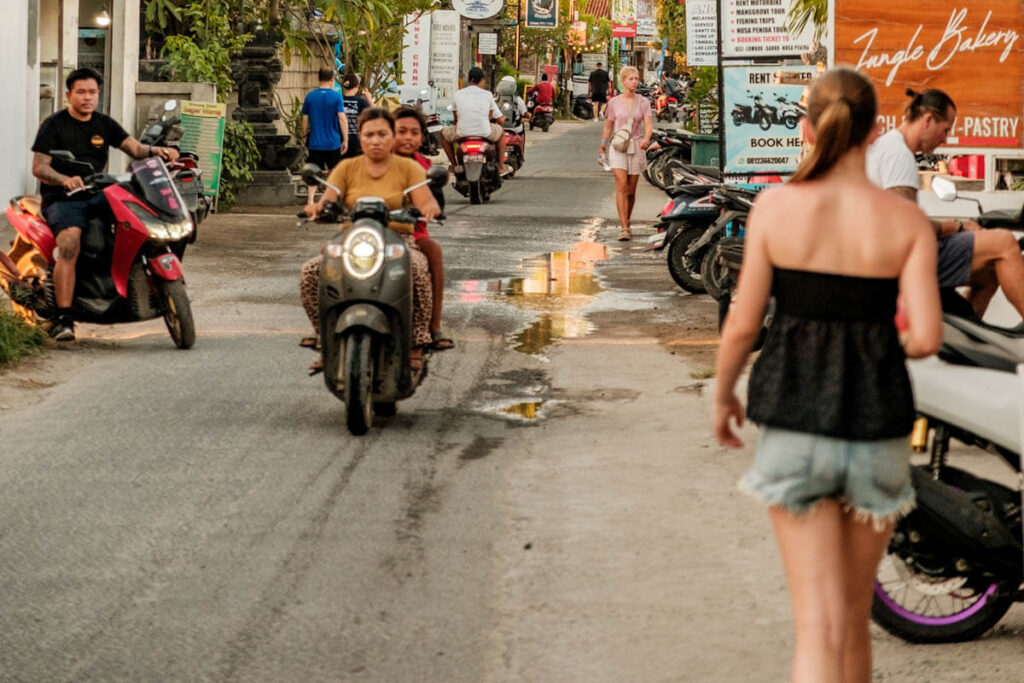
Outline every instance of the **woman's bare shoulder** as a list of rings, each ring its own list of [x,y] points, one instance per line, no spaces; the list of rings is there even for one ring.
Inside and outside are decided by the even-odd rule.
[[[891,224],[918,227],[922,224],[928,225],[929,220],[924,212],[917,203],[901,196],[894,192],[869,184],[859,189],[859,202],[864,206],[872,207],[880,217],[888,217],[887,223]]]

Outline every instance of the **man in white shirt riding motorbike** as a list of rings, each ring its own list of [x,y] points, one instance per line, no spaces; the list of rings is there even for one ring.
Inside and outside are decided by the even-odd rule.
[[[503,125],[504,117],[490,92],[480,87],[484,77],[483,69],[473,66],[466,77],[470,85],[454,93],[452,107],[456,124],[442,129],[442,145],[452,166],[456,165],[454,143],[463,138],[470,137],[483,137],[494,143],[497,148],[497,160],[499,171],[503,176],[506,172],[504,160],[506,144]]]

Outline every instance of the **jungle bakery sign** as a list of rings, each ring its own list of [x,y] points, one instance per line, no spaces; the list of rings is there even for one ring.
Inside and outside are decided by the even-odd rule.
[[[1022,1],[1003,0],[944,2],[911,0],[895,3],[890,0],[837,0],[835,14],[835,63],[851,65],[871,77],[879,93],[879,115],[886,129],[900,125],[907,100],[905,89],[938,88],[948,93],[957,104],[957,119],[946,145],[983,148],[1021,148],[1024,137],[1022,130],[1024,58]]]

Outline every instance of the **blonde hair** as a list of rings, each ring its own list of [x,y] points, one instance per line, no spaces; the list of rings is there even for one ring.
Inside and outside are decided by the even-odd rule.
[[[625,66],[620,70],[619,75],[619,80],[621,85],[627,76],[635,74],[639,77],[639,71],[636,67],[632,66]]]
[[[850,149],[864,144],[874,127],[877,107],[875,90],[867,77],[851,68],[839,67],[827,71],[816,79],[811,87],[807,101],[807,117],[815,133],[815,142],[810,152],[801,162],[789,182],[796,182],[816,179],[828,173]]]

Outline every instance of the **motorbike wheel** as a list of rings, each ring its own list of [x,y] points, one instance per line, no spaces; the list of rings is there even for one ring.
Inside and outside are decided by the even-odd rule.
[[[179,349],[189,349],[195,344],[195,329],[190,304],[184,284],[182,280],[168,281],[159,281],[158,287],[165,324],[174,342]]]
[[[469,197],[471,204],[479,204],[483,202],[482,191],[482,187],[480,182],[471,182],[469,185]]]
[[[876,576],[871,614],[873,621],[891,634],[911,643],[940,643],[963,642],[975,639],[993,627],[1004,615],[1012,604],[1010,597],[995,594],[1000,586],[990,578],[967,575],[955,576],[927,574],[921,567],[908,565],[897,554],[887,554],[883,559]]]
[[[726,289],[729,276],[729,270],[719,257],[723,246],[743,242],[742,238],[722,238],[710,246],[704,254],[701,264],[701,274],[704,287],[714,299],[719,300],[728,293]]]
[[[651,156],[648,156],[647,163],[642,173],[643,177],[651,184],[660,189],[665,189],[658,186],[654,178],[653,170],[656,165],[663,162],[664,152],[663,150],[659,150]]]
[[[697,225],[685,227],[676,234],[667,248],[667,257],[669,272],[676,284],[686,291],[692,293],[701,294],[706,292],[701,273],[701,259],[703,252],[699,252],[691,257],[687,257],[685,253],[690,244],[701,236],[706,231],[706,226]]]
[[[545,120],[542,125],[542,129],[545,133],[549,131],[551,125],[551,121],[549,119],[545,119]]]
[[[734,125],[739,126],[743,123],[743,116],[738,113],[733,113],[732,118]]]
[[[758,124],[761,129],[765,131],[769,130],[772,124],[772,123],[766,116],[762,116],[759,121]]]
[[[346,411],[346,423],[349,430],[355,436],[364,435],[371,427],[373,415],[373,405],[371,398],[374,371],[371,352],[372,342],[369,332],[357,330],[348,334],[345,346],[344,366],[345,370],[344,393],[343,399]]]
[[[798,119],[793,116],[787,116],[782,120],[786,128],[791,130],[796,128],[798,124]]]

